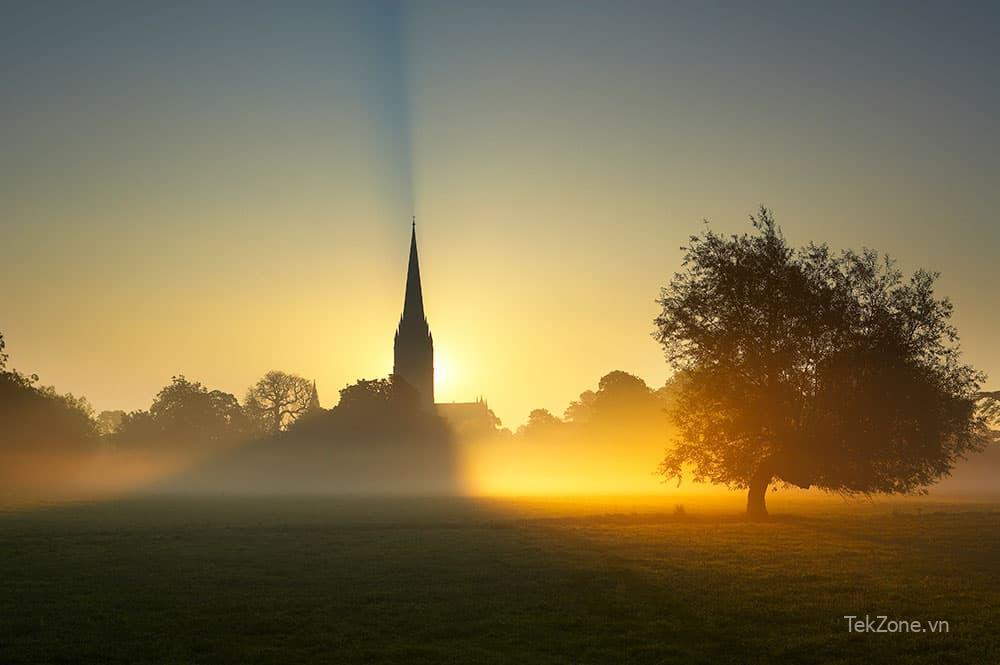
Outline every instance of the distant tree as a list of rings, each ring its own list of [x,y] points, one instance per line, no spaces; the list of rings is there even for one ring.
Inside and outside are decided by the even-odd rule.
[[[370,380],[360,379],[355,383],[340,390],[340,400],[334,411],[341,416],[368,417],[378,414],[394,413],[399,414],[419,410],[419,394],[405,381],[390,377]]]
[[[564,413],[564,417],[566,421],[580,424],[589,421],[592,417],[595,410],[595,403],[597,400],[597,394],[592,390],[589,389],[580,394],[579,399],[571,402],[566,409]]]
[[[978,402],[979,412],[989,428],[989,436],[994,441],[1000,443],[1000,391],[983,392],[978,395]]]
[[[5,351],[6,343],[2,333],[0,333],[0,374],[8,384],[15,384],[27,387],[32,385],[37,382],[39,377],[35,374],[29,375],[25,375],[15,369],[9,370],[6,368],[9,357]]]
[[[374,409],[389,404],[393,396],[393,384],[390,377],[370,380],[360,379],[340,390],[340,400],[336,408],[345,411]]]
[[[616,429],[628,426],[632,428],[645,425],[659,425],[664,428],[667,423],[663,410],[664,404],[659,395],[650,389],[642,379],[624,371],[616,370],[605,375],[599,381],[597,391],[588,390],[581,394],[579,400],[570,403],[565,413],[566,421],[578,425]]]
[[[102,436],[108,436],[113,434],[119,427],[126,414],[124,410],[106,410],[99,413],[96,419],[98,430]]]
[[[565,423],[546,409],[539,408],[531,411],[526,423],[518,428],[517,435],[523,437],[540,437],[549,436],[557,432]]]
[[[451,435],[443,420],[436,412],[421,408],[419,394],[407,383],[390,376],[386,378],[361,379],[341,389],[339,402],[333,408],[313,413],[299,419],[289,431],[293,440],[299,437],[327,445],[355,447],[359,444],[385,444],[419,440],[448,442]]]
[[[248,416],[256,422],[262,431],[273,433],[284,430],[309,410],[314,387],[310,381],[297,375],[274,370],[264,375],[254,386],[249,389],[244,400],[244,407]]]
[[[485,412],[483,421],[483,425],[486,430],[492,433],[504,431],[507,428],[502,428],[503,422],[489,406],[484,403]],[[505,431],[509,433],[509,429]]]
[[[234,396],[219,390],[209,390],[200,383],[190,381],[182,375],[173,377],[170,383],[159,391],[148,412],[139,411],[126,414],[114,438],[122,445],[162,445],[176,448],[211,449],[248,437],[251,432],[250,422]]]
[[[97,426],[94,408],[90,403],[85,396],[76,396],[71,393],[67,393],[61,394],[57,392],[54,386],[43,386],[38,389],[49,398],[64,402],[63,403],[71,410],[77,411],[86,416],[88,420],[94,421],[95,428]]]
[[[834,255],[825,245],[812,244],[797,250],[789,247],[768,210],[751,217],[755,233],[728,237],[708,231],[691,238],[681,270],[661,293],[654,337],[663,345],[668,361],[682,374],[674,414],[679,438],[660,466],[664,476],[680,478],[683,468],[690,466],[696,479],[748,489],[748,514],[766,516],[765,491],[775,481],[806,488],[813,486],[840,493],[919,492],[949,472],[958,458],[982,447],[984,424],[974,407],[981,375],[960,361],[956,330],[949,324],[952,304],[933,295],[934,274],[919,270],[907,282],[889,259],[869,250]]]
[[[7,356],[4,352],[5,344],[0,333],[0,449],[36,453],[58,451],[84,452],[93,449],[98,440],[97,426],[93,418],[93,409],[85,399],[68,394],[60,394],[52,387],[37,386],[38,375],[25,375],[20,372],[6,369]]]
[[[452,492],[458,487],[458,456],[452,431],[436,410],[423,408],[417,392],[405,382],[390,378],[361,379],[340,389],[340,400],[333,408],[307,414],[295,421],[282,437],[280,446],[268,446],[285,452],[266,457],[275,468],[291,463],[303,470],[293,475],[298,479],[311,478],[326,490],[365,494],[391,492]],[[251,445],[239,451],[252,451],[256,447]]]
[[[166,444],[168,433],[165,427],[156,421],[148,410],[137,410],[126,413],[111,436],[112,441],[119,447],[127,449],[139,447],[154,447]]]

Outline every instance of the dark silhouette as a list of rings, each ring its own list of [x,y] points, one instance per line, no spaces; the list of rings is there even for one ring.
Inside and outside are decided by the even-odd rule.
[[[449,402],[435,404],[437,412],[447,422],[459,440],[466,441],[473,441],[491,437],[499,432],[502,422],[489,407],[488,402],[480,396],[475,402]]]
[[[551,437],[559,433],[565,425],[565,423],[546,409],[538,408],[531,411],[526,423],[520,426],[517,430],[517,435],[524,437]]]
[[[986,392],[979,393],[977,403],[979,407],[979,411],[989,427],[989,437],[995,442],[1000,443],[1000,391]]]
[[[319,408],[315,384],[298,375],[271,370],[248,390],[244,402],[244,408],[249,418],[255,422],[262,432],[273,433],[286,429],[297,419],[312,409]]]
[[[4,338],[0,332],[0,451],[32,454],[50,452],[77,452],[93,450],[99,440],[99,433],[93,417],[93,409],[85,398],[76,397],[71,394],[59,394],[52,386],[38,386],[38,375],[26,375],[16,370],[8,370]]]
[[[566,408],[563,420],[542,408],[532,410],[526,423],[517,429],[516,436],[527,438],[564,438],[568,440],[603,440],[609,442],[624,440],[653,439],[661,443],[665,438],[669,423],[664,412],[671,400],[672,383],[654,392],[641,378],[620,370],[614,370],[599,379],[597,391],[586,390]]]
[[[399,381],[394,381],[390,377],[370,380],[360,379],[353,384],[347,386],[340,391],[340,400],[335,409],[341,417],[365,417],[395,407],[415,408],[418,398],[409,384]],[[397,403],[393,405],[394,397]]]
[[[663,411],[669,402],[671,391],[670,384],[658,390],[651,390],[642,378],[620,370],[613,370],[599,379],[597,390],[586,390],[566,407],[562,420],[544,408],[533,409],[529,414],[527,422],[517,429],[516,435],[523,437],[544,436],[564,436],[574,440],[581,437],[619,439],[629,437],[640,429],[661,440],[664,436],[668,422]]]
[[[658,391],[652,391],[642,379],[624,371],[616,370],[605,375],[599,380],[597,392],[588,390],[581,394],[579,400],[573,402],[566,408],[565,421],[588,427],[592,430],[610,433],[624,426],[633,429],[645,427],[652,430],[655,436],[663,436],[667,422],[663,412],[670,394],[670,387],[666,386]]]
[[[171,383],[160,390],[148,411],[137,411],[126,414],[114,436],[114,440],[121,449],[155,448],[198,453],[212,452],[252,437],[254,430],[253,425],[233,395],[217,390],[209,390],[199,382],[193,382],[182,375],[173,377]]]
[[[465,437],[478,438],[493,435],[501,423],[489,407],[482,397],[474,402],[457,402],[436,404],[434,393],[434,358],[433,339],[425,313],[422,296],[422,286],[416,240],[414,219],[411,228],[411,236],[403,310],[394,338],[394,357],[393,380],[396,385],[408,384],[417,397],[420,408],[427,412],[435,412],[446,420],[453,431]]]
[[[907,282],[889,259],[869,250],[834,255],[824,244],[790,249],[767,208],[751,219],[755,233],[727,237],[708,231],[691,238],[682,269],[661,293],[655,335],[679,375],[677,402],[672,414],[678,429],[676,447],[662,460],[661,473],[679,479],[686,465],[693,468],[695,479],[748,489],[748,514],[766,516],[765,493],[775,480],[804,488],[813,486],[841,493],[918,492],[948,473],[958,458],[984,445],[985,422],[974,403],[982,375],[960,362],[956,330],[950,325],[951,303],[933,296],[934,274],[919,270]]]
[[[406,381],[393,375],[387,378],[368,380],[362,379],[340,391],[340,402],[324,418],[338,430],[353,440],[384,437],[385,435],[405,433],[420,426],[438,420],[436,413],[424,411],[424,397]],[[317,426],[323,426],[322,420],[317,419]]]
[[[403,310],[394,340],[394,364],[393,373],[397,378],[397,384],[401,380],[405,381],[417,391],[422,409],[433,410],[434,398],[433,340],[424,311],[414,221],[411,233],[411,241]]]
[[[402,493],[428,494],[455,493],[460,489],[453,431],[442,417],[423,408],[421,397],[408,383],[390,377],[370,380],[362,379],[340,391],[340,401],[334,408],[310,414],[295,421],[284,431],[278,431],[222,455],[169,481],[162,488],[170,490],[298,493],[373,494]]]
[[[117,431],[126,414],[125,410],[107,410],[100,412],[96,418],[98,430],[103,437],[109,437]]]
[[[7,368],[7,356],[4,352],[5,342],[0,333],[0,497],[6,492],[43,493],[53,487],[66,486],[84,460],[90,457],[99,447],[100,435],[93,417],[93,410],[86,399],[67,394],[60,394],[52,387],[38,385],[38,375],[26,375],[16,370]]]
[[[177,376],[158,393],[148,411],[104,411],[96,418],[87,400],[37,385],[38,379],[9,369],[0,334],[0,450],[13,452],[37,471],[57,461],[68,471],[97,459],[91,469],[153,462],[148,477],[181,473],[188,488],[354,492],[450,492],[459,490],[456,443],[490,441],[497,445],[483,460],[518,475],[533,465],[536,479],[579,478],[578,488],[602,474],[605,479],[634,479],[661,450],[671,431],[666,411],[673,411],[679,442],[660,467],[665,476],[679,476],[684,465],[693,465],[696,478],[748,489],[748,512],[765,515],[765,491],[773,481],[850,493],[919,491],[949,471],[958,457],[980,447],[1000,421],[1000,393],[978,393],[979,374],[960,364],[947,302],[933,298],[933,276],[919,271],[907,285],[889,261],[871,252],[833,256],[824,245],[791,250],[764,209],[751,236],[724,238],[709,232],[692,239],[685,266],[662,295],[656,334],[678,371],[677,378],[656,391],[628,372],[611,371],[567,406],[563,419],[537,408],[515,435],[504,428],[485,402],[433,403],[433,344],[424,312],[414,226],[412,231],[404,308],[395,340],[395,365],[406,372],[345,386],[334,409],[322,409],[315,383],[293,374],[271,370],[248,390],[243,405],[232,395]]]
[[[641,378],[622,371],[613,371],[601,377],[594,388],[584,391],[567,406],[563,419],[544,408],[532,409],[526,422],[513,433],[508,429],[495,430],[488,436],[476,438],[465,450],[470,476],[490,491],[535,494],[609,494],[658,491],[649,464],[661,455],[669,435],[670,424],[665,411],[671,397],[670,386],[653,391]]]

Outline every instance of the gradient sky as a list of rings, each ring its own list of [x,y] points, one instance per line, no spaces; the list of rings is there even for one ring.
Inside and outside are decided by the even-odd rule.
[[[348,381],[388,374],[403,292],[410,214],[417,215],[426,307],[436,344],[439,400],[464,400],[484,395],[507,425],[516,426],[537,405],[561,413],[567,402],[613,368],[631,371],[658,386],[669,374],[651,334],[658,290],[679,266],[680,247],[707,217],[719,231],[744,231],[747,214],[765,202],[793,242],[827,241],[835,248],[869,246],[891,253],[907,271],[921,266],[942,272],[939,291],[953,298],[967,361],[1000,378],[998,268],[1000,189],[1000,12],[996,4],[850,3],[538,3],[149,3],[37,3],[6,7],[0,27],[0,321],[14,365],[65,391],[86,395],[98,409],[144,408],[174,373],[238,394],[270,368],[316,377],[326,407]]]

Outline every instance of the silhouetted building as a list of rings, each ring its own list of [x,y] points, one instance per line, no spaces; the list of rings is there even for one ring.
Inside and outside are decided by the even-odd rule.
[[[409,260],[403,310],[394,340],[394,363],[393,374],[407,383],[417,392],[421,406],[427,410],[435,409],[459,435],[480,435],[494,430],[499,421],[482,398],[475,402],[449,403],[436,404],[434,398],[434,379],[433,340],[424,310],[414,221],[412,227]]]
[[[395,336],[394,345],[394,362],[393,375],[404,380],[418,393],[421,406],[429,411],[434,405],[434,385],[433,340],[424,311],[414,221],[411,234],[411,241],[403,311]]]
[[[461,402],[437,403],[436,407],[440,416],[444,418],[459,437],[467,440],[485,436],[494,432],[499,421],[489,408],[487,403],[482,397],[474,402]]]

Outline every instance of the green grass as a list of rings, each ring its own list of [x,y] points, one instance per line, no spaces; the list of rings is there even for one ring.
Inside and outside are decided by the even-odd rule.
[[[834,663],[839,662],[998,663],[1000,655],[996,602],[1000,595],[1000,507],[989,505],[900,504],[901,508],[831,503],[794,507],[767,523],[754,524],[686,502],[687,518],[674,518],[671,504],[610,513],[598,506],[415,499],[299,498],[137,499],[8,513],[0,516],[0,663],[300,663],[304,662],[545,663]],[[949,621],[948,634],[849,634],[843,614]]]

